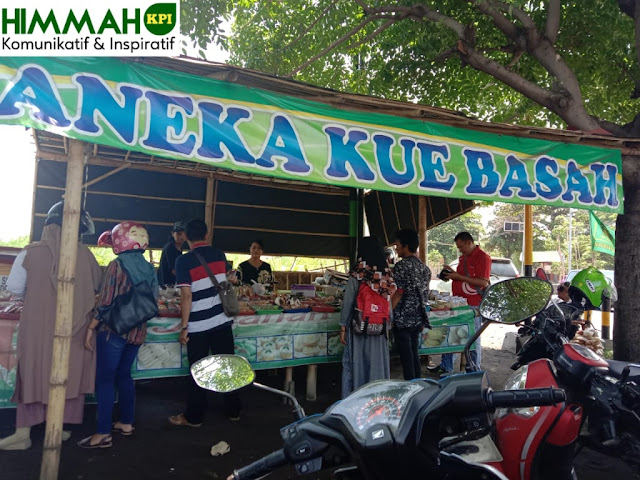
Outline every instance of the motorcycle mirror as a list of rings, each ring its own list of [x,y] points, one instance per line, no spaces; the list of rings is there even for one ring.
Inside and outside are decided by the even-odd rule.
[[[197,385],[205,389],[220,393],[226,393],[234,391],[253,383],[255,378],[255,373],[247,360],[243,357],[236,355],[212,355],[202,359],[194,363],[191,368],[191,374]]]
[[[488,289],[479,306],[479,310],[482,317],[493,322],[512,324],[520,322],[537,314],[546,307],[551,297],[553,288],[549,282],[535,277],[519,277],[494,284]]]

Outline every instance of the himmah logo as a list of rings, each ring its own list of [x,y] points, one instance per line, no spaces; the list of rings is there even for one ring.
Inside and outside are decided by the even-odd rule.
[[[110,0],[106,2],[88,2],[84,0],[66,0],[57,4],[47,0],[30,0],[16,9],[14,0],[0,0],[0,56],[105,56],[174,56],[180,53],[179,41],[180,21],[180,1],[158,2],[154,0]]]
[[[141,33],[141,25],[144,24],[147,30],[154,35],[168,35],[174,28],[177,21],[177,3],[156,3],[147,8],[143,17],[141,8],[123,8],[119,10],[111,6],[104,12],[96,12],[86,8],[80,9],[56,10],[52,9],[2,8],[2,35],[28,35],[47,34],[64,35],[85,34],[100,35],[107,33],[121,35]]]
[[[371,312],[373,313],[377,313],[379,309],[378,305],[372,303],[370,309],[371,307]]]

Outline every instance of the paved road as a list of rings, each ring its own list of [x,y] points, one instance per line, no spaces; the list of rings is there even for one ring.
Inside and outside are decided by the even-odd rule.
[[[209,479],[222,480],[236,467],[244,465],[278,448],[280,444],[279,429],[293,420],[290,408],[284,405],[279,398],[258,390],[247,388],[241,394],[244,405],[241,421],[230,423],[220,412],[219,398],[211,397],[212,404],[206,424],[200,429],[172,427],[166,420],[168,416],[181,411],[184,394],[185,380],[180,378],[137,382],[138,394],[136,432],[132,437],[114,436],[114,447],[103,450],[83,450],[75,446],[75,442],[92,433],[95,426],[95,406],[86,406],[84,425],[74,427],[72,439],[63,447],[60,474],[60,480]],[[43,427],[36,427],[32,431],[33,448],[22,452],[0,452],[0,480],[24,480],[37,479],[42,452]],[[580,480],[639,480],[627,466],[593,452],[583,451],[578,457],[577,468]],[[302,402],[308,414],[322,412],[339,398],[339,364],[319,365],[319,399],[315,402]],[[485,348],[483,357],[494,388],[499,388],[510,373],[509,366],[513,358],[512,353],[496,349]],[[5,436],[14,429],[14,410],[0,410],[0,436]],[[273,372],[261,371],[257,381],[280,388],[284,380],[282,371]],[[231,452],[221,457],[212,458],[209,453],[211,446],[223,439],[231,445]],[[296,368],[294,373],[298,394],[302,395],[305,382],[305,368]],[[271,476],[276,479],[288,479],[299,478],[289,468]],[[499,334],[492,325],[493,333],[487,337],[487,346],[499,343]],[[323,480],[331,478],[330,471],[304,478]],[[392,366],[392,376],[399,378],[401,369],[395,361]]]

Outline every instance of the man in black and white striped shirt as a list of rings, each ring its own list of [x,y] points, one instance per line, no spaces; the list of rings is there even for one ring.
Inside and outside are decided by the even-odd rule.
[[[195,251],[203,258],[218,282],[226,281],[226,257],[223,252],[209,245],[207,226],[202,220],[192,220],[186,224],[185,232],[191,251],[176,259],[176,285],[181,291],[181,314],[182,320],[180,336],[180,344],[188,346],[187,354],[190,366],[210,354],[234,354],[234,343],[232,329],[233,318],[229,318],[224,313],[219,294],[207,272],[196,256]],[[175,425],[198,427],[203,423],[207,403],[206,391],[198,386],[191,377],[188,394],[187,407],[184,413],[170,417],[169,421]],[[239,420],[240,402],[237,393],[224,394],[224,408],[226,416],[232,421]]]

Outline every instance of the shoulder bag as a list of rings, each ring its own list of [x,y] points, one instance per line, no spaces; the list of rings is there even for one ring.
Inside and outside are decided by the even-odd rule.
[[[150,284],[145,281],[135,286],[131,281],[131,287],[126,293],[116,296],[111,304],[98,307],[97,312],[98,318],[119,335],[125,334],[136,327],[158,315],[158,309],[157,302]]]
[[[239,306],[236,292],[231,283],[227,281],[218,282],[204,258],[199,253],[194,250],[193,253],[204,268],[220,296],[220,298],[224,313],[228,317],[235,317],[239,312]]]

